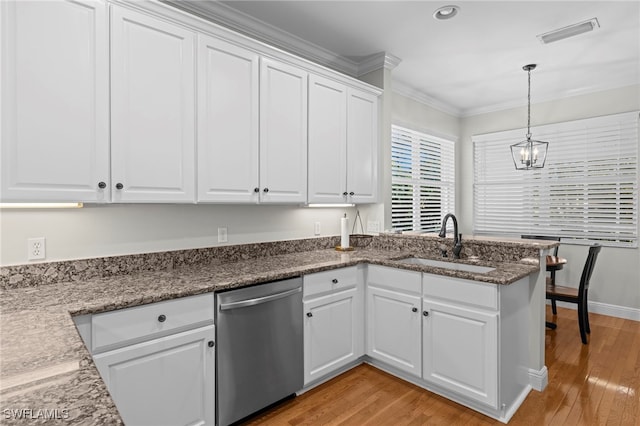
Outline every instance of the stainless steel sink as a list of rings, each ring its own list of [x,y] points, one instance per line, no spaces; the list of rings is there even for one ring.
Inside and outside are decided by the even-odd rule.
[[[470,272],[477,273],[487,273],[495,270],[495,268],[483,266],[458,263],[428,259],[413,257],[408,257],[410,258],[400,259],[399,262],[418,265],[422,265],[454,270]]]

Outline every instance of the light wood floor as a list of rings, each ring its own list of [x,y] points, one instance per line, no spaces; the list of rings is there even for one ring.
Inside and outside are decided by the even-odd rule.
[[[549,370],[549,384],[543,393],[532,391],[508,425],[640,425],[640,322],[590,314],[591,340],[587,346],[581,344],[575,310],[559,308],[556,320],[558,327],[555,331],[546,330],[546,364]],[[246,425],[500,425],[501,423],[378,370],[368,365],[362,365],[296,398],[251,419]],[[546,318],[553,318],[549,309]]]

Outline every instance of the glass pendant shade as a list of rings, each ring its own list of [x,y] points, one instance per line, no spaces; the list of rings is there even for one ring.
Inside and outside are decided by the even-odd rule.
[[[527,129],[526,140],[510,146],[512,157],[516,170],[526,170],[538,168],[543,168],[545,164],[549,142],[539,141],[531,139],[532,134],[530,130],[531,114],[531,70],[536,69],[536,64],[530,64],[523,67],[523,70],[527,71],[528,75],[527,120]]]
[[[533,140],[527,134],[527,140],[511,145],[511,152],[515,167],[518,170],[526,170],[536,168],[543,168],[545,164],[549,142]]]

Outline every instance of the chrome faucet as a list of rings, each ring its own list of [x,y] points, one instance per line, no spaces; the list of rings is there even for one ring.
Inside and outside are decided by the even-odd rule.
[[[459,259],[462,248],[462,235],[458,233],[458,225],[457,220],[454,214],[448,213],[443,219],[439,235],[442,238],[446,238],[446,225],[449,218],[453,219],[454,229],[454,242],[453,253],[455,259]],[[442,256],[447,258],[447,253],[445,249],[442,249]]]

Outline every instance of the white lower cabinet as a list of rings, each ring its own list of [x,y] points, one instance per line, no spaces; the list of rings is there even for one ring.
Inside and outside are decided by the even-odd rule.
[[[369,265],[367,274],[366,303],[367,354],[373,363],[430,390],[504,422],[508,421],[531,388],[528,375],[528,321],[529,278],[524,278],[509,285],[500,285],[374,265]]]
[[[369,287],[367,299],[368,316],[367,320],[368,338],[367,354],[371,357],[385,362],[400,369],[419,376],[421,372],[420,348],[420,297],[409,295],[394,291]]]
[[[74,318],[78,331],[92,354],[94,362],[109,391],[126,426],[147,425],[151,426],[164,425],[178,426],[215,425],[215,346],[214,305],[213,293],[207,293],[90,315],[83,315]]]
[[[327,376],[361,357],[364,351],[363,314],[363,284],[361,267],[351,267],[304,276],[304,382],[305,386]]]
[[[498,367],[498,314],[494,312],[483,312],[427,299],[423,299],[423,379],[497,409]]]
[[[421,283],[421,273],[372,265],[368,269],[367,298],[367,355],[374,359],[384,362],[389,365],[417,376],[421,376],[421,299],[419,295]]]
[[[103,378],[126,425],[214,425],[215,389],[215,329],[212,325],[95,355],[94,361]]]
[[[305,351],[305,385],[314,381],[357,359],[361,354],[363,346],[359,344],[361,333],[361,321],[357,315],[360,311],[358,297],[358,290],[354,288],[338,294],[325,296],[304,302],[305,317],[304,321]]]

